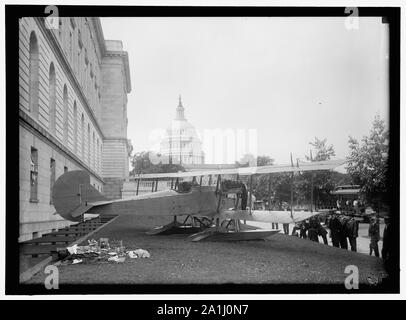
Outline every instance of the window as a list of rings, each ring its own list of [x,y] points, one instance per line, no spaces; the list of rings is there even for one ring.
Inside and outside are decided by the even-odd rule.
[[[102,164],[102,160],[101,162],[102,156],[102,150],[103,150],[102,146],[103,146],[101,142],[100,147],[100,152],[99,157],[100,161],[99,162],[101,166]]]
[[[39,108],[38,104],[39,90],[39,54],[38,43],[37,38],[35,32],[31,32],[30,38],[29,49],[29,110],[33,113],[34,118],[38,118]]]
[[[73,57],[73,37],[72,30],[70,30],[69,35],[69,44],[68,51],[69,57],[71,60],[72,63]]]
[[[74,122],[74,134],[73,132],[74,138],[74,153],[78,152],[77,151],[77,143],[78,127],[77,110],[76,100],[75,102],[74,100],[73,120]]]
[[[55,184],[56,170],[56,165],[55,160],[51,158],[50,161],[50,204],[53,204],[52,194],[54,185]]]
[[[95,146],[96,148],[95,138],[95,134],[93,131],[93,138],[92,143],[93,143],[92,147],[93,161],[93,168],[95,168],[96,164],[96,153]]]
[[[64,85],[63,94],[63,105],[64,115],[63,132],[64,142],[67,143],[68,139],[68,92],[66,84]]]
[[[39,237],[39,233],[37,232],[33,232],[32,235],[32,239],[35,239]]]
[[[82,143],[81,147],[81,151],[82,159],[84,159],[84,148],[85,142],[84,125],[84,116],[82,112],[81,121],[81,133],[82,137],[81,142]]]
[[[50,64],[49,73],[49,127],[51,134],[55,134],[56,111],[56,79],[55,68],[53,63]]]
[[[100,157],[99,152],[99,139],[97,139],[97,145],[96,149],[97,148],[95,153],[96,157],[96,170],[99,171],[99,166],[100,160],[99,162]]]
[[[62,18],[59,18],[59,35],[61,41],[62,39],[61,40],[62,35]]]
[[[78,68],[77,72],[79,80],[79,82],[82,86],[82,62],[81,64],[82,50],[80,46],[78,50],[78,55],[77,60]]]
[[[88,142],[87,151],[87,155],[88,163],[90,166],[90,143],[91,139],[90,130],[90,124],[88,124],[87,135]]]
[[[68,171],[68,167],[66,166],[64,166],[64,173],[67,173]]]
[[[30,168],[30,201],[33,202],[38,202],[38,153],[37,149],[36,149],[32,147],[31,149]]]

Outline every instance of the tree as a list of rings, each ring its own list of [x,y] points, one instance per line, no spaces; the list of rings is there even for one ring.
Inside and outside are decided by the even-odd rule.
[[[314,156],[310,157],[306,155],[306,159],[308,160],[317,161],[323,161],[330,160],[332,156],[335,156],[335,153],[333,145],[327,145],[327,138],[320,140],[319,138],[315,137],[313,142],[309,142],[310,145],[313,146],[316,152],[315,152]]]
[[[268,156],[264,155],[256,157],[254,155],[250,154],[246,154],[238,161],[236,161],[236,165],[239,167],[258,166],[262,166],[273,165],[274,161],[275,160],[271,158]]]
[[[131,161],[133,168],[129,175],[152,173],[167,173],[174,172],[185,171],[183,167],[177,164],[170,164],[163,160],[159,161],[158,162],[159,156],[154,153],[150,151],[141,151],[143,152],[136,153],[133,157]]]
[[[132,156],[133,148],[134,150],[132,143],[130,139],[127,139],[127,143],[128,157],[131,158]]]
[[[273,165],[274,163],[274,159],[273,159],[268,156],[262,155],[264,156],[258,156],[257,159],[257,166],[264,166]]]
[[[367,201],[380,200],[386,194],[388,181],[387,180],[389,141],[389,132],[385,128],[384,122],[379,115],[376,115],[372,124],[369,136],[364,136],[359,143],[357,139],[349,136],[349,146],[350,152],[347,158],[348,162],[347,166],[347,170],[355,183],[360,185],[360,191]]]
[[[258,200],[268,198],[269,194],[268,190],[269,178],[268,176],[261,175],[253,181],[253,190],[255,196]],[[255,162],[257,166],[264,166],[273,165],[274,163],[274,159],[268,156],[264,155],[257,157]]]
[[[256,158],[251,154],[245,154],[240,160],[235,162],[235,164],[239,167],[243,167],[256,166]]]

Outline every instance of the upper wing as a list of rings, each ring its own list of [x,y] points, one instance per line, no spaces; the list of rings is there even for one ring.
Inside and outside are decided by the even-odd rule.
[[[237,174],[242,175],[265,174],[273,173],[292,172],[310,171],[331,170],[344,164],[348,161],[344,160],[327,160],[329,161],[307,162],[299,162],[297,166],[293,166],[289,164],[281,165],[260,166],[254,167],[248,167],[228,169],[205,170],[188,172],[168,173],[144,174],[140,174],[135,176],[136,179],[146,179],[169,178],[180,178],[209,175],[228,175]]]

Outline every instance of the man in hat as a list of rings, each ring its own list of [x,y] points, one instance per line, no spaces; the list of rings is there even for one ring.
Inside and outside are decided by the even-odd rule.
[[[318,218],[316,217],[315,217],[317,228],[317,234],[321,236],[325,245],[328,245],[327,235],[327,231],[321,224]]]
[[[348,220],[346,216],[342,215],[340,218],[341,227],[340,236],[340,247],[344,249],[348,249],[348,244],[347,239],[348,233],[347,224]]]
[[[384,260],[385,264],[391,260],[392,256],[393,245],[392,232],[392,226],[390,222],[390,218],[388,217],[384,217],[385,226],[383,234],[383,236],[382,259]]]
[[[368,231],[368,235],[370,238],[370,248],[369,255],[372,255],[372,252],[374,252],[376,257],[379,257],[379,253],[378,242],[380,239],[379,221],[378,218],[372,217],[371,220]]]
[[[347,228],[348,232],[347,234],[351,248],[351,252],[352,251],[356,252],[357,250],[356,238],[358,237],[358,233],[359,225],[358,221],[353,217],[351,217],[347,223]]]
[[[318,235],[318,225],[315,217],[311,217],[309,220],[309,226],[310,226],[308,230],[308,236],[309,240],[317,242],[319,242]]]
[[[241,187],[241,210],[246,210],[247,206],[248,198],[248,194],[247,189],[245,184],[243,183]]]
[[[340,240],[342,229],[341,223],[337,215],[338,212],[340,211],[333,213],[328,223],[328,227],[330,230],[330,236],[332,240],[332,243],[334,247],[340,247]]]

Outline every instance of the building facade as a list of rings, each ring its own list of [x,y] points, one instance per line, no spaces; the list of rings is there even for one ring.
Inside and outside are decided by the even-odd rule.
[[[184,164],[204,164],[204,154],[202,150],[202,144],[201,140],[198,136],[196,130],[193,125],[189,123],[185,117],[181,97],[179,97],[179,103],[176,112],[176,116],[166,131],[166,135],[162,138],[160,146],[160,154],[168,158],[170,163],[183,165]]]
[[[127,111],[127,95],[131,90],[128,56],[123,50],[121,41],[105,41],[99,18],[75,17],[59,17],[57,25],[52,27],[47,24],[44,18],[26,17],[19,20],[19,136],[20,234],[19,241],[25,241],[70,224],[56,214],[52,201],[52,187],[58,177],[66,171],[75,170],[85,170],[90,174],[92,186],[110,198],[121,198],[120,190],[123,182],[128,176]]]

